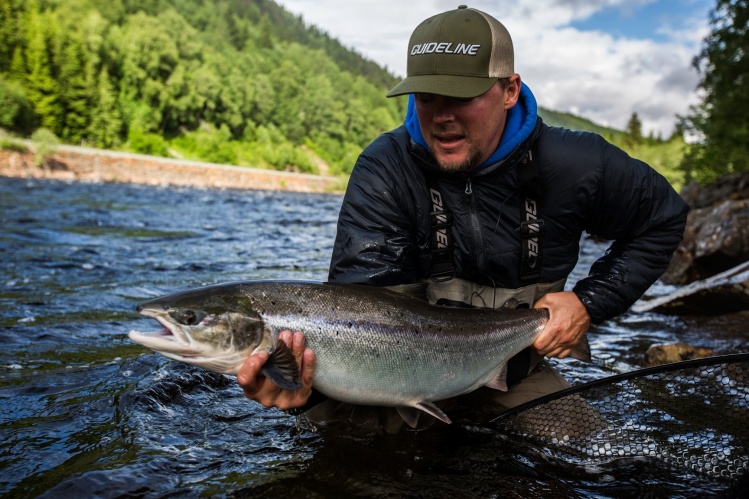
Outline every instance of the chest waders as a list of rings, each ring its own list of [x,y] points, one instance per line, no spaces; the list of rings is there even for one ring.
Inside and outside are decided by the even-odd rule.
[[[520,225],[517,229],[521,246],[520,277],[525,286],[516,289],[498,288],[481,285],[456,277],[454,266],[454,248],[451,230],[453,218],[445,204],[435,172],[427,170],[427,176],[432,204],[430,245],[432,260],[430,276],[428,280],[427,297],[430,303],[449,306],[485,308],[501,308],[509,299],[516,299],[522,308],[530,308],[540,298],[546,294],[564,290],[566,278],[550,283],[539,282],[542,263],[542,241],[546,226],[540,215],[539,199],[542,193],[542,184],[538,170],[537,146],[535,142],[522,159],[517,169],[520,218]],[[511,359],[508,365],[508,386],[515,384],[529,374],[543,358],[532,348],[528,348]]]

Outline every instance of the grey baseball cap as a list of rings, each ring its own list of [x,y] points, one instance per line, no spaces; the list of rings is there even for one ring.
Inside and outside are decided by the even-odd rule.
[[[498,79],[512,76],[514,72],[514,57],[512,40],[508,31],[498,20],[483,12],[462,5],[456,9],[436,15],[425,20],[415,29],[410,38],[407,66],[407,77],[388,93],[387,97],[416,93],[428,93],[463,98],[475,97],[488,91]]]

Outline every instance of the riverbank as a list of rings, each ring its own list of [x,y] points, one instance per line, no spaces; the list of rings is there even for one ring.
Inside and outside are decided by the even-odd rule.
[[[45,178],[94,182],[113,182],[164,185],[270,190],[320,193],[329,192],[341,192],[345,187],[344,181],[333,176],[303,174],[173,159],[72,146],[59,146],[53,157],[47,161],[47,166],[35,166],[35,153],[0,150],[0,176],[20,178]]]

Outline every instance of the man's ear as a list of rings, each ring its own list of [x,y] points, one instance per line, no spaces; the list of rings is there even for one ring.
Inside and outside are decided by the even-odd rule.
[[[515,106],[519,98],[519,94],[521,86],[521,79],[519,74],[515,74],[509,78],[509,82],[506,89],[504,99],[504,109],[509,109]]]

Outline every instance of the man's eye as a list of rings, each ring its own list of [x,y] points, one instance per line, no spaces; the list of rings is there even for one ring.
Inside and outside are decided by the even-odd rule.
[[[451,100],[458,104],[465,104],[469,103],[475,99],[473,98],[459,98],[455,97],[451,99]]]

